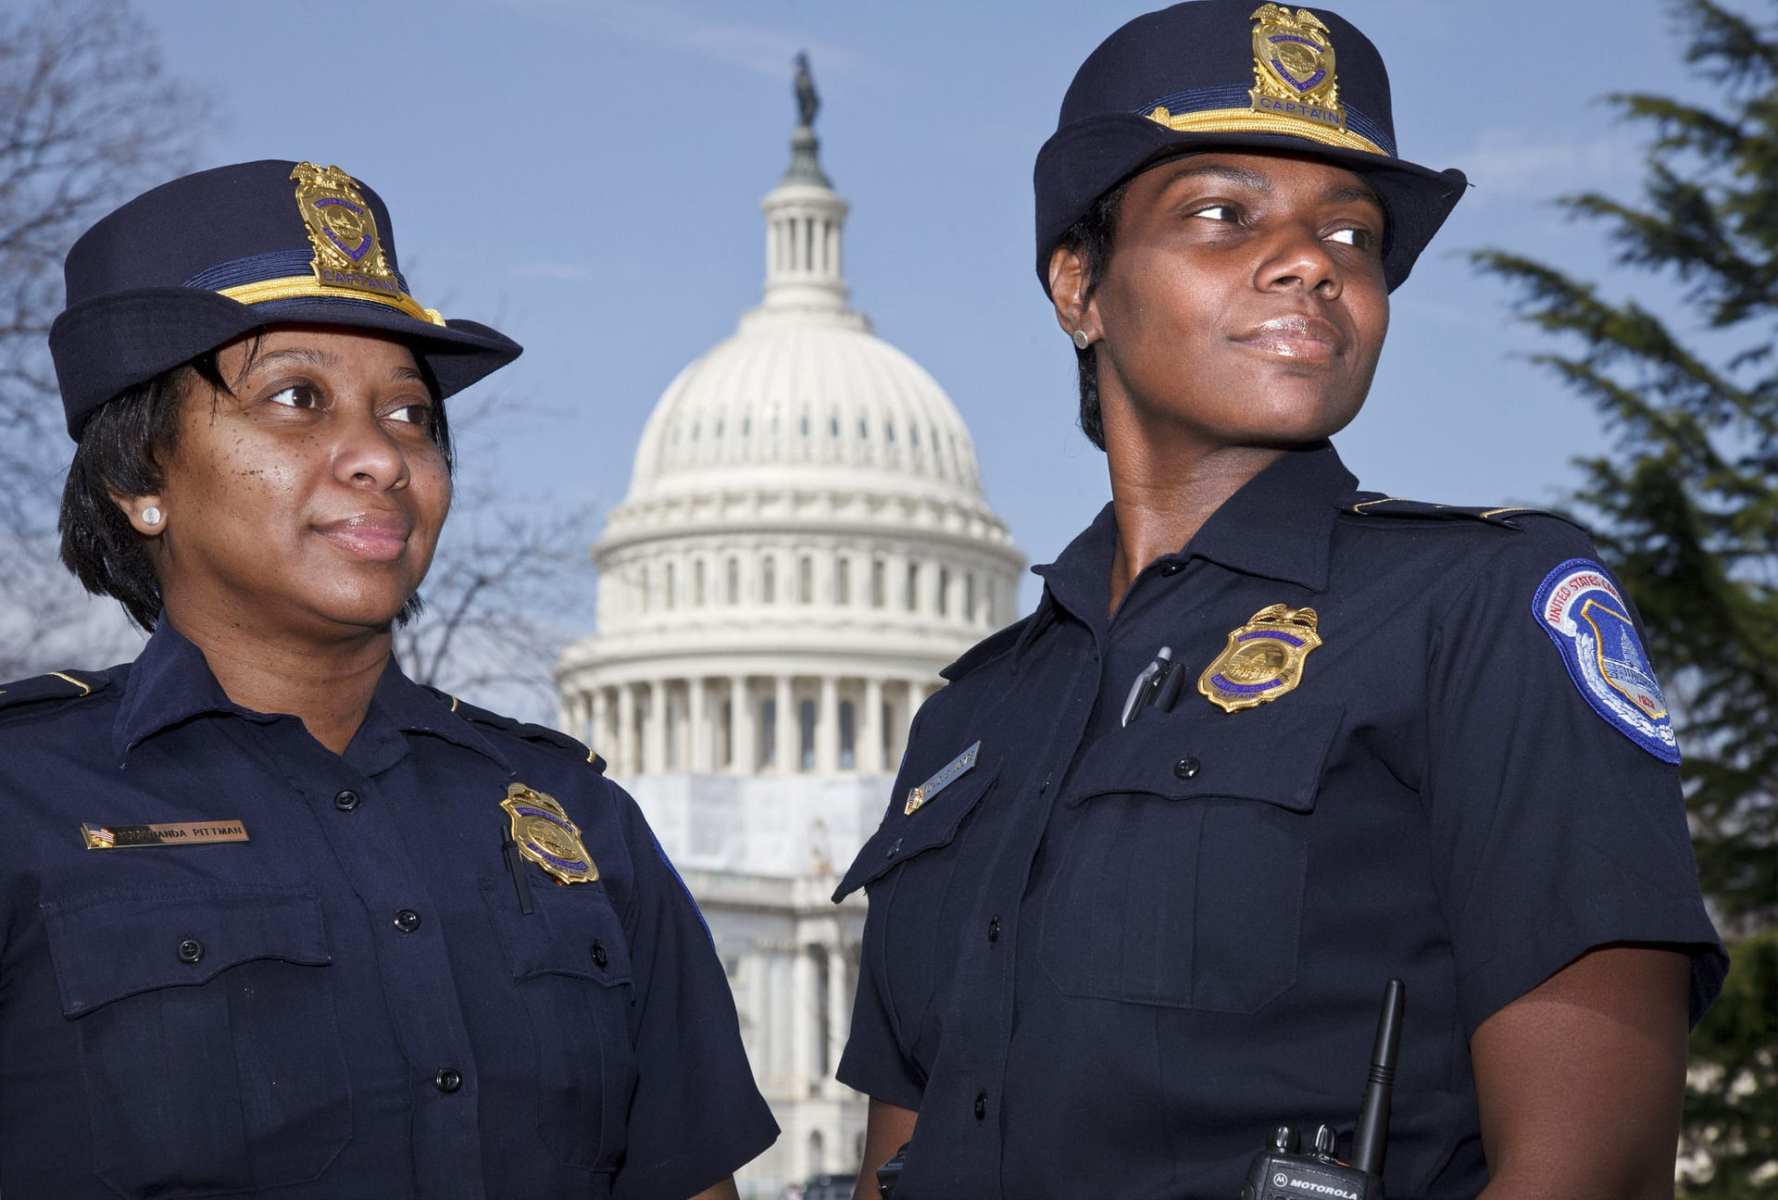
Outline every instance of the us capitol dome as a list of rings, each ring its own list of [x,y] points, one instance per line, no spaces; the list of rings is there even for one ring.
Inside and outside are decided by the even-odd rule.
[[[972,438],[954,403],[914,359],[874,334],[868,318],[852,307],[842,264],[846,205],[820,166],[812,119],[818,103],[803,64],[790,166],[762,203],[766,224],[764,297],[726,338],[684,367],[656,403],[638,444],[630,486],[592,550],[598,570],[596,631],[566,648],[555,672],[564,727],[590,743],[637,799],[704,912],[731,980],[754,1073],[784,1132],[777,1144],[739,1177],[743,1195],[770,1197],[817,1174],[854,1172],[861,1153],[866,1102],[832,1079],[849,1029],[863,902],[829,903],[837,879],[881,817],[914,711],[942,683],[937,670],[1015,616],[1022,557],[983,496]]]

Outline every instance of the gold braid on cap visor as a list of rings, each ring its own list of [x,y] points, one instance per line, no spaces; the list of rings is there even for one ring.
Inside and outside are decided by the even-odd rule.
[[[447,323],[438,310],[424,307],[405,293],[391,294],[364,289],[322,284],[311,274],[269,279],[218,289],[218,294],[248,305],[300,298],[343,299],[367,301],[393,308],[418,320],[442,327]]]
[[[1276,134],[1308,140],[1329,146],[1391,158],[1378,144],[1352,131],[1301,118],[1279,116],[1235,108],[1204,110],[1174,114],[1164,107],[1156,107],[1147,114],[1148,119],[1175,131],[1206,133],[1259,133]]]

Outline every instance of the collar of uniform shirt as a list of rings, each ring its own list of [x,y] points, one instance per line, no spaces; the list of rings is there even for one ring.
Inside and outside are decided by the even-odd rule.
[[[1331,444],[1324,442],[1287,452],[1241,488],[1219,508],[1177,556],[1204,558],[1242,573],[1294,583],[1316,592],[1326,589],[1330,536],[1339,513],[1338,500],[1356,487],[1356,478],[1345,468]],[[1111,563],[1117,541],[1114,506],[1107,504],[1087,529],[1077,536],[1053,563],[1032,568],[1046,580],[1046,596],[1095,629],[1105,622]]]
[[[136,661],[130,665],[112,730],[113,747],[121,764],[138,744],[160,732],[206,713],[227,713],[264,725],[285,718],[280,714],[259,713],[232,703],[216,680],[200,650],[162,618]],[[379,721],[385,718],[395,730],[434,735],[482,754],[512,774],[512,765],[490,742],[433,695],[407,679],[392,658],[379,681],[364,732],[372,736]],[[390,764],[405,749],[391,743],[386,751],[372,753],[376,770]]]
[[[215,712],[234,714],[264,725],[280,718],[276,715],[256,713],[231,703],[211,672],[200,650],[162,618],[137,658],[130,666],[112,728],[113,746],[120,764],[126,762],[130,751],[153,735],[200,715]]]

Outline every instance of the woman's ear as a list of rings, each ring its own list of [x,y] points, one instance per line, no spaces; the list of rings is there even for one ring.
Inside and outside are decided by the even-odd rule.
[[[167,524],[167,513],[158,494],[151,493],[135,496],[112,494],[111,498],[138,534],[145,537],[157,537],[163,533]]]
[[[1048,269],[1049,290],[1059,326],[1072,338],[1077,348],[1084,349],[1100,338],[1096,313],[1087,293],[1089,272],[1089,264],[1083,252],[1059,245],[1052,253]]]

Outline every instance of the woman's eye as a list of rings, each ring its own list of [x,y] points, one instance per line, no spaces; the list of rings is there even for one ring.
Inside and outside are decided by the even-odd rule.
[[[294,384],[276,391],[267,398],[270,403],[298,409],[312,409],[319,405],[319,392],[311,386],[304,384]]]
[[[1336,230],[1327,236],[1330,240],[1360,248],[1369,248],[1375,244],[1375,237],[1370,231],[1362,228],[1353,227]]]
[[[431,405],[423,403],[414,403],[391,410],[388,414],[389,418],[401,422],[422,425],[429,425]]]
[[[1195,211],[1190,215],[1217,221],[1234,221],[1239,219],[1237,211],[1232,205],[1211,205]]]

